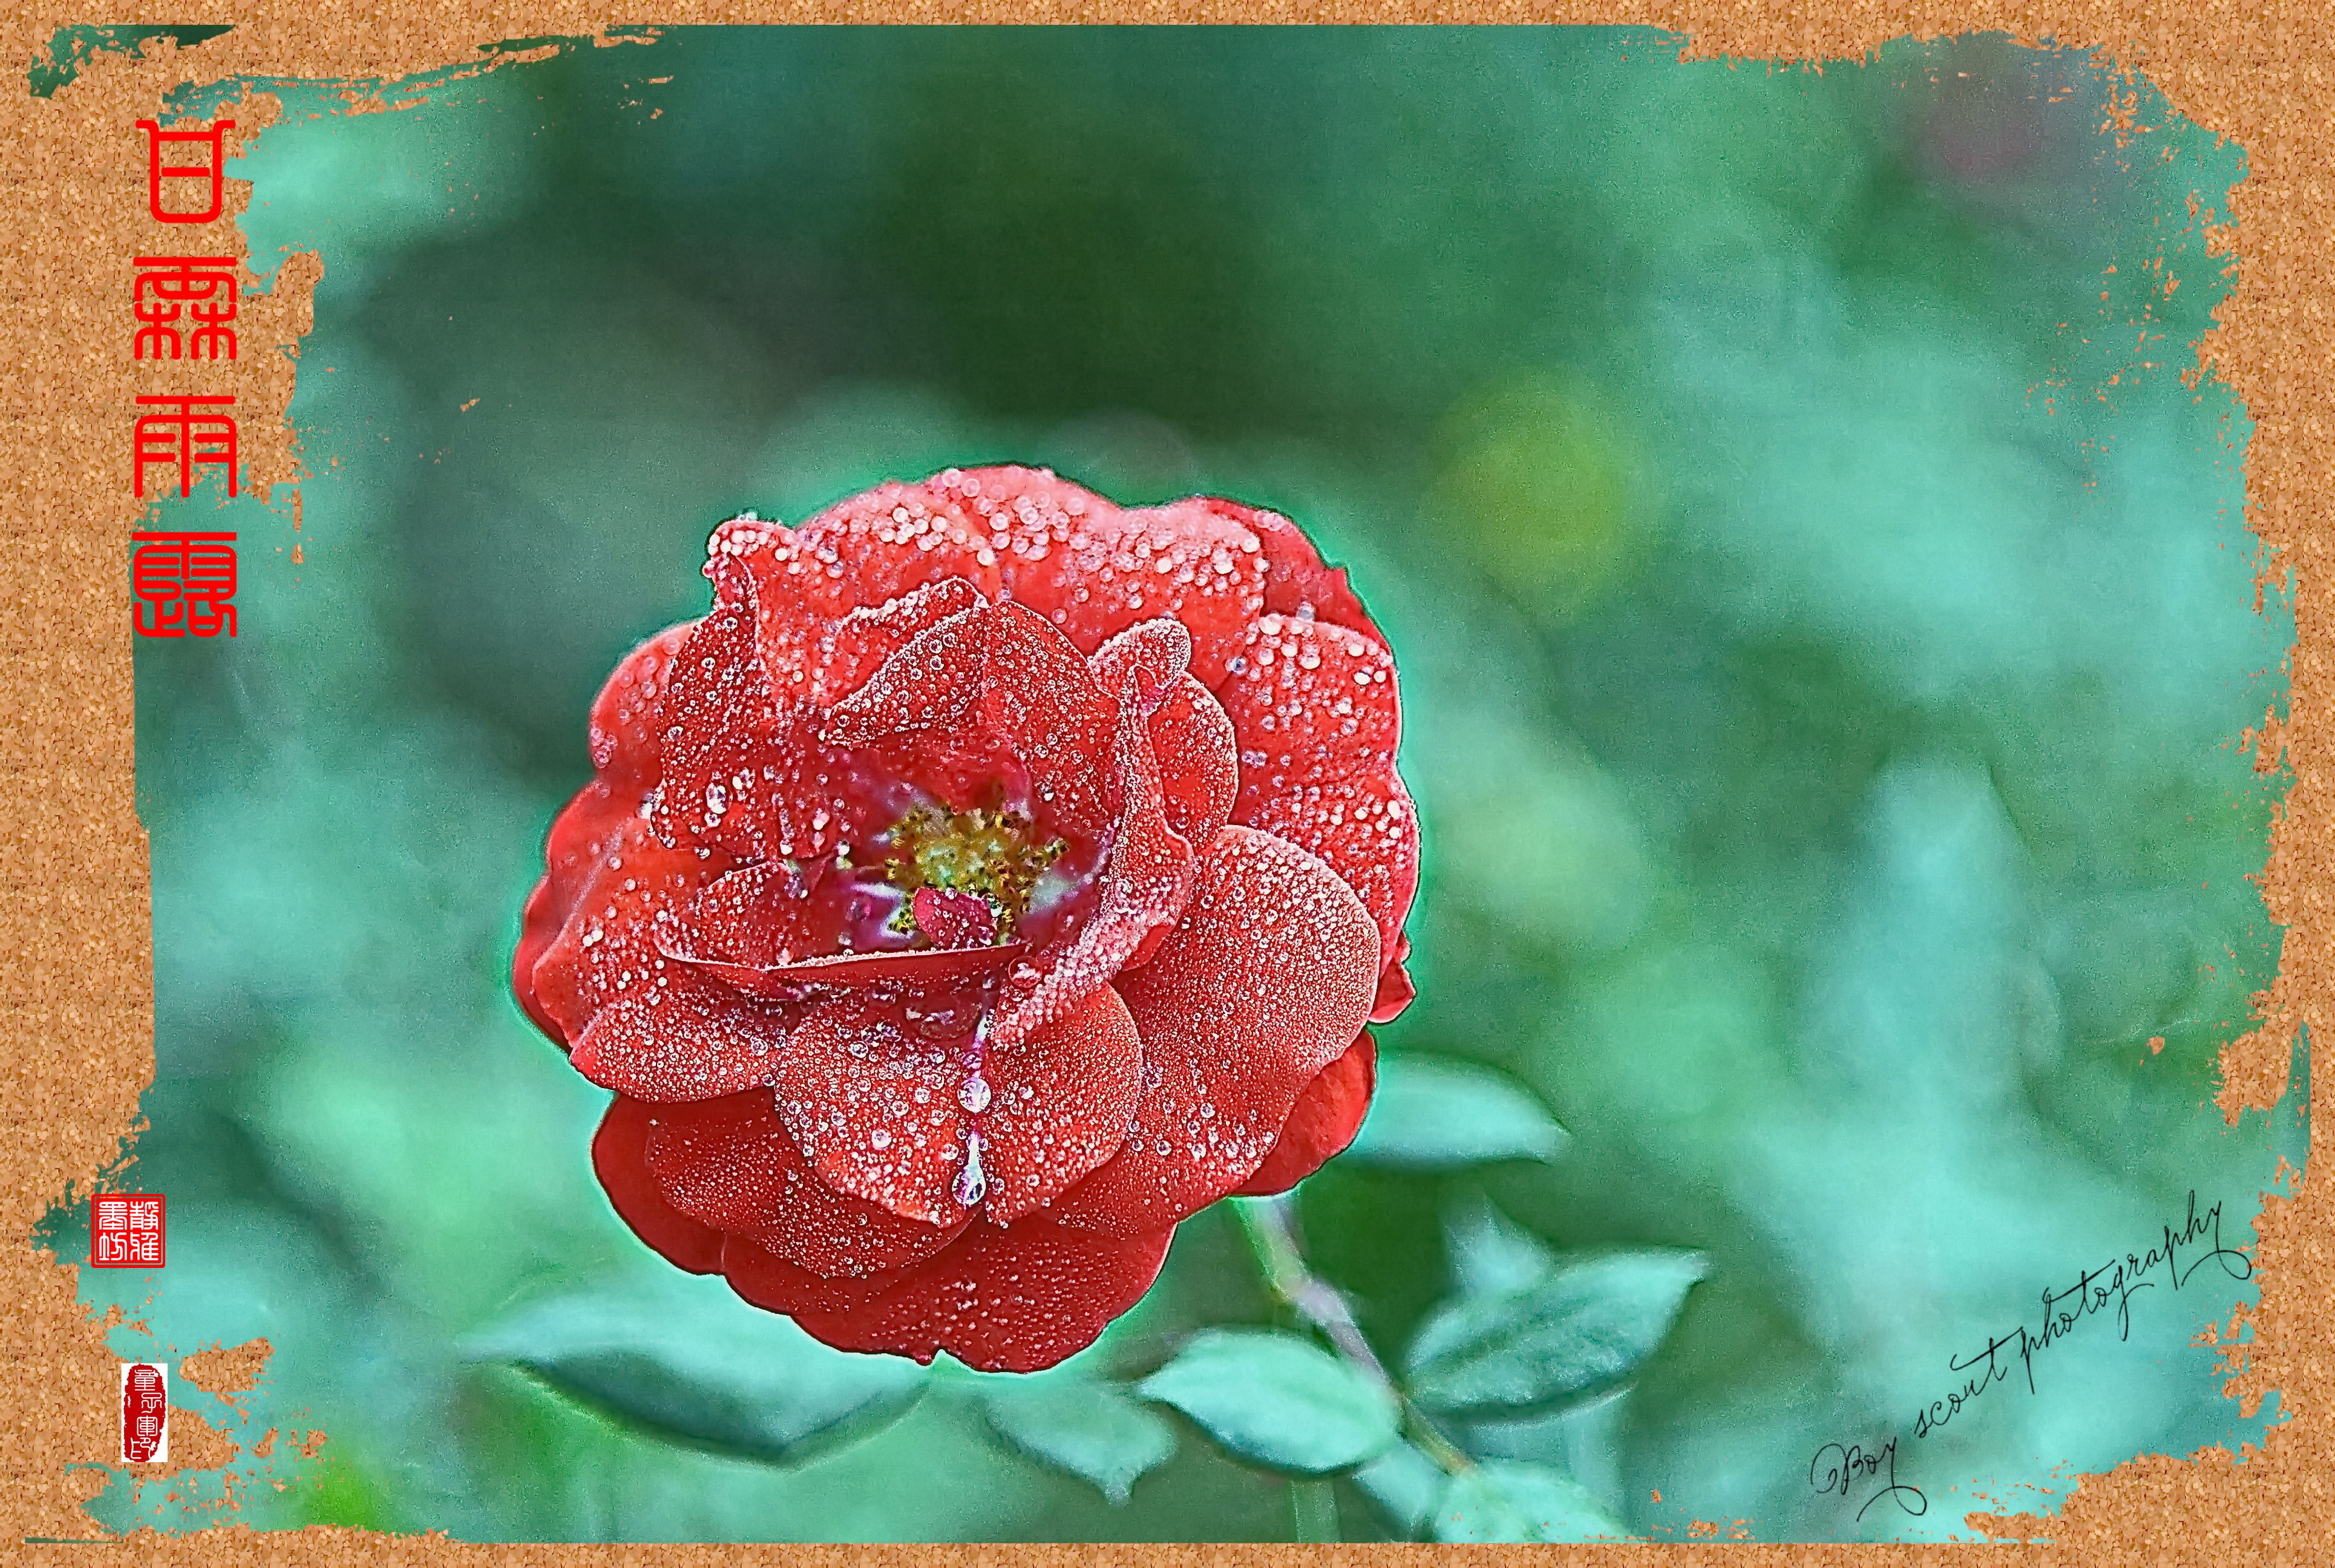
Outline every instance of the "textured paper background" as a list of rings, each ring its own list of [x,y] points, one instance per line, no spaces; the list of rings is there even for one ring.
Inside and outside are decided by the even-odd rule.
[[[642,36],[638,20],[560,4],[472,10],[406,2],[355,13],[314,6],[186,5],[148,16],[19,6],[0,19],[0,62],[18,84],[0,95],[8,169],[10,426],[0,779],[9,954],[0,1005],[6,1078],[5,1303],[7,1550],[37,1563],[121,1550],[155,1561],[322,1562],[363,1560],[1058,1562],[1254,1562],[1557,1552],[1569,1561],[1914,1559],[1996,1551],[1989,1546],[1296,1547],[473,1547],[334,1530],[268,1536],[236,1530],[102,1545],[41,1542],[95,1533],[81,1508],[115,1452],[114,1358],[75,1298],[73,1271],[21,1242],[46,1207],[120,1160],[153,1071],[146,844],[135,813],[127,538],[145,509],[132,498],[126,426],[140,393],[196,390],[237,395],[247,487],[291,514],[299,457],[282,424],[316,274],[314,259],[290,261],[271,295],[246,297],[240,359],[192,376],[131,360],[122,277],[132,255],[243,251],[234,220],[250,192],[235,186],[216,225],[162,227],[145,212],[144,146],[134,129],[179,82],[237,77],[339,78],[377,107],[379,86],[427,70],[503,68],[534,52],[489,50],[498,39]],[[2150,80],[2187,118],[2243,145],[2250,173],[2233,196],[2236,286],[2197,358],[2242,398],[2256,425],[2246,456],[2247,522],[2297,580],[2291,709],[2249,736],[2265,769],[2283,756],[2294,780],[2262,882],[2270,916],[2288,927],[2282,970],[2250,1032],[2224,1052],[2222,1109],[2271,1106],[2282,1092],[2294,1029],[2327,1017],[2330,924],[2320,889],[2330,841],[2324,778],[2330,639],[2324,573],[2335,357],[2326,291],[2335,285],[2335,28],[2315,5],[2190,3],[2163,5],[1823,5],[1799,15],[1778,5],[678,5],[658,8],[657,23],[878,21],[1631,22],[1691,34],[1692,56],[1855,58],[1894,36],[1981,32],[2089,48]],[[2258,1222],[2262,1297],[2250,1343],[2229,1351],[2233,1391],[2251,1401],[2275,1389],[2289,1417],[2258,1453],[2139,1459],[2082,1484],[2057,1518],[1984,1521],[2028,1555],[2094,1563],[2311,1563],[2335,1561],[2335,1369],[2330,1356],[2335,1273],[2323,1145],[2314,1137],[2309,1178],[2291,1198],[2270,1197]],[[195,51],[92,59],[70,88],[44,101],[20,85],[59,27],[91,21],[235,24]],[[230,1447],[182,1411],[173,1418],[171,1469],[218,1466]],[[184,1362],[183,1376],[223,1394],[250,1386],[248,1352]],[[223,110],[248,138],[276,112],[257,92]]]

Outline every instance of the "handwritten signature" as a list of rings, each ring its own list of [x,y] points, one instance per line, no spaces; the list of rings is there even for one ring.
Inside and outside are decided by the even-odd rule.
[[[2200,1213],[2193,1188],[2182,1224],[2165,1223],[2160,1244],[2085,1270],[2070,1286],[2042,1291],[2040,1331],[2023,1323],[1991,1339],[1983,1350],[1949,1358],[1949,1369],[1964,1379],[1917,1412],[1910,1429],[1916,1441],[1943,1428],[1988,1389],[2008,1378],[2015,1363],[2023,1372],[2030,1394],[2036,1391],[2035,1356],[2069,1335],[2086,1317],[2115,1313],[2120,1341],[2129,1338],[2132,1297],[2165,1279],[2176,1291],[2203,1265],[2215,1262],[2232,1281],[2251,1278],[2253,1264],[2244,1253],[2221,1245],[2221,1204],[2217,1202]],[[1874,1448],[1836,1441],[1821,1446],[1810,1461],[1809,1484],[1819,1495],[1837,1492],[1846,1499],[1861,1482],[1884,1476],[1886,1484],[1869,1495],[1855,1515],[1859,1520],[1874,1504],[1888,1497],[1910,1515],[1926,1512],[1926,1497],[1915,1487],[1896,1481],[1896,1437]]]
[[[1846,1498],[1857,1482],[1885,1471],[1887,1484],[1869,1496],[1855,1516],[1861,1521],[1866,1510],[1885,1497],[1896,1503],[1907,1515],[1918,1516],[1927,1512],[1927,1498],[1918,1488],[1896,1482],[1895,1475],[1896,1437],[1892,1437],[1875,1453],[1867,1453],[1860,1446],[1828,1442],[1813,1456],[1810,1466],[1810,1486],[1820,1493],[1837,1491]]]

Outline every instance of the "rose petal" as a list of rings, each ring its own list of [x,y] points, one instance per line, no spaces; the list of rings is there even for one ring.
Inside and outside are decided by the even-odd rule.
[[[1390,1021],[1405,1011],[1416,995],[1416,989],[1407,973],[1404,963],[1409,952],[1408,938],[1400,936],[1393,959],[1383,966],[1369,1021],[1376,1025]]]
[[[567,924],[596,866],[619,832],[638,815],[638,797],[615,791],[597,779],[575,796],[552,824],[546,845],[547,875],[531,893],[523,910],[521,935],[513,958],[513,989],[530,1020],[565,1050],[568,1038],[536,993],[535,971],[543,954]]]
[[[1036,815],[1066,837],[1084,837],[1098,832],[1110,820],[1105,799],[1105,778],[1117,729],[1118,702],[1096,684],[1080,651],[1029,606],[1009,602],[996,606],[989,678],[980,698],[981,719],[991,732],[1006,739],[1027,773]]]
[[[839,846],[860,844],[896,815],[902,804],[895,783],[879,770],[871,770],[865,760],[823,744],[818,738],[819,721],[817,711],[806,705],[783,711],[775,743],[759,772],[749,779],[750,793],[766,799],[771,829],[763,836],[776,856],[805,861],[829,854]]]
[[[679,926],[686,951],[757,968],[786,963],[806,951],[816,938],[809,921],[809,897],[828,867],[823,859],[805,868],[781,861],[761,861],[732,869],[704,883]]]
[[[684,967],[687,973],[729,988],[734,993],[775,1006],[804,1001],[809,993],[800,983],[777,976],[774,967],[755,966],[695,956],[677,948],[667,950],[664,955],[670,963]]]
[[[1248,529],[1187,499],[1138,510],[1090,513],[1066,541],[1064,575],[1054,603],[1041,606],[1079,648],[1093,652],[1109,637],[1142,620],[1168,615],[1185,624],[1192,638],[1191,670],[1206,684],[1216,686],[1251,621],[1263,610],[1261,545]]]
[[[721,1233],[686,1216],[672,1206],[645,1164],[645,1145],[654,1108],[621,1096],[612,1101],[591,1144],[594,1170],[616,1214],[640,1239],[677,1266],[695,1273],[714,1273],[721,1265],[723,1240]]]
[[[995,1224],[1007,1224],[1044,1206],[1110,1158],[1122,1145],[1142,1089],[1141,1052],[1134,1021],[1119,994],[1106,983],[1069,1015],[1015,1046],[994,1041],[983,1069],[994,1095],[986,1114],[974,1119],[983,1138],[988,1188],[985,1214]]]
[[[981,592],[964,577],[949,577],[928,584],[895,599],[855,609],[827,634],[811,696],[814,705],[827,706],[860,689],[896,653],[927,629],[986,603]]]
[[[1390,770],[1400,732],[1394,664],[1386,649],[1354,632],[1325,624],[1267,615],[1255,623],[1230,676],[1215,689],[1236,735],[1242,777],[1233,820],[1246,823],[1264,802],[1311,784]]]
[[[1005,1230],[980,1223],[944,1253],[917,1267],[864,1306],[832,1312],[798,1312],[797,1324],[829,1345],[847,1350],[897,1353],[925,1363],[943,1349],[976,1370],[1035,1371],[1054,1365],[1093,1341],[1108,1323],[1139,1300],[1158,1274],[1171,1239],[1168,1230],[1130,1239],[1115,1239],[1032,1219]]]
[[[825,1184],[911,1220],[936,1224],[960,1222],[966,1213],[951,1190],[964,1158],[964,1118],[955,1098],[965,1075],[957,1034],[940,1043],[918,1034],[903,1003],[851,998],[821,1004],[797,1029],[775,1074],[777,1110]]]
[[[1381,644],[1386,640],[1348,585],[1346,570],[1327,566],[1310,540],[1290,519],[1281,514],[1212,497],[1199,503],[1249,529],[1260,541],[1264,562],[1263,594],[1264,611],[1303,619],[1316,619],[1358,631]]]
[[[554,821],[547,837],[546,854],[548,876],[566,889],[566,905],[569,909],[600,858],[604,857],[621,832],[642,822],[642,796],[615,789],[604,780],[596,780],[576,795]]]
[[[733,964],[675,953],[669,955],[675,961],[720,980],[749,994],[780,1000],[797,999],[814,988],[854,989],[909,986],[929,988],[964,982],[1003,969],[1027,951],[1024,944],[1011,942],[984,947],[949,949],[913,949],[836,954],[767,967]]]
[[[1066,581],[1063,546],[1084,519],[1098,513],[1116,514],[1119,508],[1104,498],[1047,470],[1010,465],[948,470],[926,481],[933,492],[968,518],[983,534],[995,562],[997,591],[1029,604],[1051,619],[1051,608],[1074,586]]]
[[[741,599],[753,605],[754,646],[771,682],[774,699],[798,703],[809,700],[819,652],[833,627],[866,601],[854,597],[856,585],[841,566],[798,547],[796,530],[748,511],[720,525],[709,538],[705,575],[718,586],[735,576],[752,592]]]
[[[1382,953],[1394,955],[1417,886],[1419,861],[1419,835],[1415,808],[1398,777],[1389,769],[1378,773],[1302,786],[1288,793],[1265,799],[1240,816],[1242,823],[1275,835],[1317,855],[1354,890],[1379,925]]]
[[[557,1022],[543,1006],[534,989],[533,977],[538,963],[565,920],[567,912],[550,877],[544,878],[530,893],[522,910],[521,934],[513,955],[511,977],[514,993],[527,1017],[553,1042],[566,1050],[567,1042]]]
[[[1244,627],[1262,608],[1263,562],[1259,542],[1246,528],[1193,500],[1132,511],[1044,470],[1003,467],[950,472],[930,483],[988,528],[1003,591],[1061,630],[1081,653],[1093,653],[1115,634],[1139,622],[1167,616],[1185,624],[1196,639],[1195,667],[1213,685]]]
[[[917,1221],[960,1223],[967,1212],[955,1189],[972,1138],[981,1139],[990,1218],[1005,1224],[1047,1204],[1113,1156],[1123,1138],[1140,1090],[1140,1056],[1134,1025],[1122,1001],[1106,986],[1063,1020],[1014,1043],[992,1039],[982,1050],[966,1026],[978,1014],[944,1003],[928,1004],[938,1038],[926,1038],[910,1004],[858,998],[823,1005],[799,1029],[775,1075],[778,1110],[825,1184]],[[987,1104],[962,1098],[976,1068],[990,1093]]]
[[[891,777],[906,781],[910,792],[903,796],[887,821],[895,823],[922,796],[953,812],[1024,805],[1033,798],[1026,772],[1005,739],[970,721],[954,728],[917,733],[875,744],[864,754],[877,760]],[[1058,824],[1047,823],[1048,834],[1060,837]]]
[[[1268,1195],[1288,1190],[1352,1143],[1367,1111],[1375,1083],[1375,1050],[1373,1038],[1365,1031],[1352,1046],[1304,1087],[1266,1158],[1236,1193],[1247,1195]]]
[[[1032,962],[1040,977],[1031,988],[1003,997],[993,1026],[997,1040],[1009,1045],[1070,1012],[1145,953],[1146,944],[1163,939],[1191,895],[1194,858],[1190,845],[1168,828],[1148,731],[1132,703],[1123,705],[1114,762],[1120,802],[1118,826],[1101,875],[1100,898],[1069,941],[1052,945]]]
[[[569,1060],[590,1081],[629,1097],[657,1103],[700,1101],[732,1095],[769,1082],[774,1051],[785,1043],[785,1028],[777,1014],[703,982],[681,975],[644,995],[618,1000],[600,1009],[576,1041]]]
[[[674,656],[699,624],[689,621],[668,628],[636,647],[619,663],[602,688],[590,711],[587,735],[592,765],[610,785],[641,793],[657,781],[662,764],[658,731],[661,698]]]
[[[1204,844],[1230,820],[1238,784],[1236,747],[1232,725],[1213,694],[1188,674],[1169,689],[1148,722],[1160,778],[1164,807],[1169,825],[1190,843]]]
[[[770,791],[750,792],[751,782],[780,743],[780,717],[768,675],[755,649],[751,586],[741,569],[719,555],[708,562],[716,584],[716,605],[678,649],[661,697],[658,721],[662,776],[651,819],[666,843],[712,844],[750,858],[762,858],[773,851]]]
[[[794,529],[790,543],[812,569],[823,569],[848,585],[850,605],[877,605],[951,576],[964,578],[987,597],[995,597],[1000,583],[990,528],[944,484],[945,473],[921,484],[889,483],[838,502],[810,518]]]
[[[918,933],[940,949],[987,947],[995,944],[998,909],[983,895],[927,886],[917,888],[910,900],[911,919]]]
[[[983,595],[995,591],[996,573],[978,564],[979,540],[964,516],[928,486],[888,484],[841,501],[793,528],[748,514],[722,525],[709,543],[709,576],[716,557],[734,562],[753,582],[756,643],[780,702],[808,702],[819,696],[832,633],[856,611],[888,604],[952,577],[964,578]]]
[[[692,849],[672,849],[660,843],[638,817],[626,817],[605,837],[560,931],[544,949],[530,976],[535,996],[568,1040],[576,1040],[599,1009],[621,997],[638,996],[670,985],[669,967],[662,957],[660,935],[669,940],[677,911],[691,906],[700,885],[726,867],[723,861]]]
[[[1089,661],[1097,687],[1115,697],[1132,697],[1142,714],[1152,715],[1174,684],[1186,676],[1193,646],[1190,633],[1180,622],[1164,617],[1138,623],[1112,637]]]
[[[734,1234],[722,1237],[717,1266],[734,1292],[751,1305],[790,1316],[807,1312],[833,1312],[859,1306],[873,1299],[903,1275],[905,1269],[889,1270],[863,1278],[843,1277],[831,1279],[790,1263],[748,1238]]]
[[[1062,1221],[1124,1237],[1173,1224],[1235,1188],[1262,1164],[1303,1086],[1353,1042],[1368,1013],[1379,968],[1377,928],[1350,888],[1317,858],[1281,839],[1238,826],[1221,830],[1200,859],[1193,896],[1181,921],[1150,963],[1117,981],[1141,1035],[1147,1089],[1122,1150],[1055,1205]]]
[[[1000,776],[1002,757],[1013,758],[1017,782],[1031,793],[1034,814],[1064,836],[1089,837],[1106,823],[1102,783],[1116,711],[1076,648],[1029,608],[1009,602],[962,611],[920,632],[884,663],[864,685],[829,709],[820,732],[823,742],[839,747],[883,746],[883,756],[907,779],[945,800],[980,793]]]
[[[957,724],[974,704],[988,671],[998,617],[991,607],[983,605],[957,612],[920,631],[878,665],[875,674],[830,706],[819,730],[822,742],[838,747],[863,747],[877,741]]]
[[[649,1167],[673,1207],[693,1219],[759,1244],[786,1262],[828,1277],[867,1277],[927,1257],[946,1244],[964,1223],[961,1214],[945,1225],[922,1224],[828,1186],[818,1178],[777,1113],[769,1092],[753,1091],[697,1104],[657,1107],[644,1152]]]
[[[714,609],[681,646],[670,672],[659,711],[663,773],[651,819],[665,842],[716,846],[746,859],[813,858],[841,842],[856,842],[885,804],[852,759],[820,743],[815,711],[801,702],[779,702],[756,641],[754,580],[732,556],[717,554],[708,561],[718,592]]]

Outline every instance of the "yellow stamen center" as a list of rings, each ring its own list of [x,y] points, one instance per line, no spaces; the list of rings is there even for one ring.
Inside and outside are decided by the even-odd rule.
[[[907,895],[923,887],[981,895],[997,910],[1000,940],[1027,911],[1037,880],[1067,847],[1061,840],[1037,841],[1033,822],[1017,812],[983,808],[959,813],[931,805],[916,808],[888,832],[884,863],[886,881]],[[890,923],[900,933],[913,930],[913,915],[906,902]]]

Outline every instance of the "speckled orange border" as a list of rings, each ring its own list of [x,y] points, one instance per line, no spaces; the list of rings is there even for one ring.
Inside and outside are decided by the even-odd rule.
[[[523,57],[481,52],[499,39],[642,35],[595,6],[538,3],[489,7],[392,0],[369,6],[257,0],[91,15],[91,6],[15,5],[0,15],[0,139],[6,150],[11,365],[0,694],[0,845],[9,964],[0,971],[7,1232],[22,1238],[50,1204],[117,1159],[152,1073],[150,924],[145,842],[133,807],[131,636],[122,551],[141,511],[131,497],[121,421],[156,369],[126,357],[119,300],[122,259],[153,247],[134,125],[181,81],[276,77],[390,83],[428,70],[501,68]],[[2280,974],[2257,1002],[2257,1028],[2224,1052],[2223,1110],[2271,1106],[2283,1091],[2294,1031],[2330,1013],[2329,733],[2328,521],[2335,378],[2335,27],[2311,2],[2069,5],[1615,4],[664,4],[653,23],[927,22],[1633,23],[1691,36],[1690,56],[1857,58],[1893,38],[1980,32],[2090,48],[2149,79],[2185,116],[2242,144],[2250,173],[2234,194],[2236,284],[2197,354],[2233,388],[2255,422],[2245,461],[2247,522],[2297,584],[2291,704],[2248,736],[2264,769],[2283,760],[2294,777],[2262,881],[2270,916],[2288,927]],[[82,1506],[114,1451],[113,1356],[76,1301],[73,1270],[15,1244],[0,1249],[7,1434],[0,1549],[39,1563],[129,1551],[144,1563],[716,1563],[1288,1564],[1504,1556],[1514,1561],[1809,1563],[2000,1556],[2000,1546],[1384,1546],[483,1547],[342,1529],[262,1534],[238,1527],[92,1545],[34,1544],[94,1533]],[[2234,1390],[2253,1400],[2275,1389],[2286,1416],[2258,1452],[2140,1459],[2081,1483],[2057,1518],[1981,1521],[2024,1556],[2107,1564],[2335,1563],[2334,1263],[2325,1134],[2314,1127],[2307,1179],[2259,1216],[2262,1296],[2250,1343],[2229,1352]],[[101,57],[52,99],[26,94],[22,73],[62,25],[90,21],[234,24],[195,53]],[[288,501],[298,458],[281,425],[296,360],[249,349],[206,383],[239,398],[249,483]],[[247,305],[245,343],[294,344],[306,329],[316,264],[295,257],[273,292]],[[217,1466],[229,1445],[191,1419],[173,1419],[174,1465]],[[250,1351],[184,1366],[197,1383],[232,1392],[254,1371]],[[177,230],[238,251],[245,189],[214,227]],[[247,137],[276,111],[256,94],[230,111]]]

